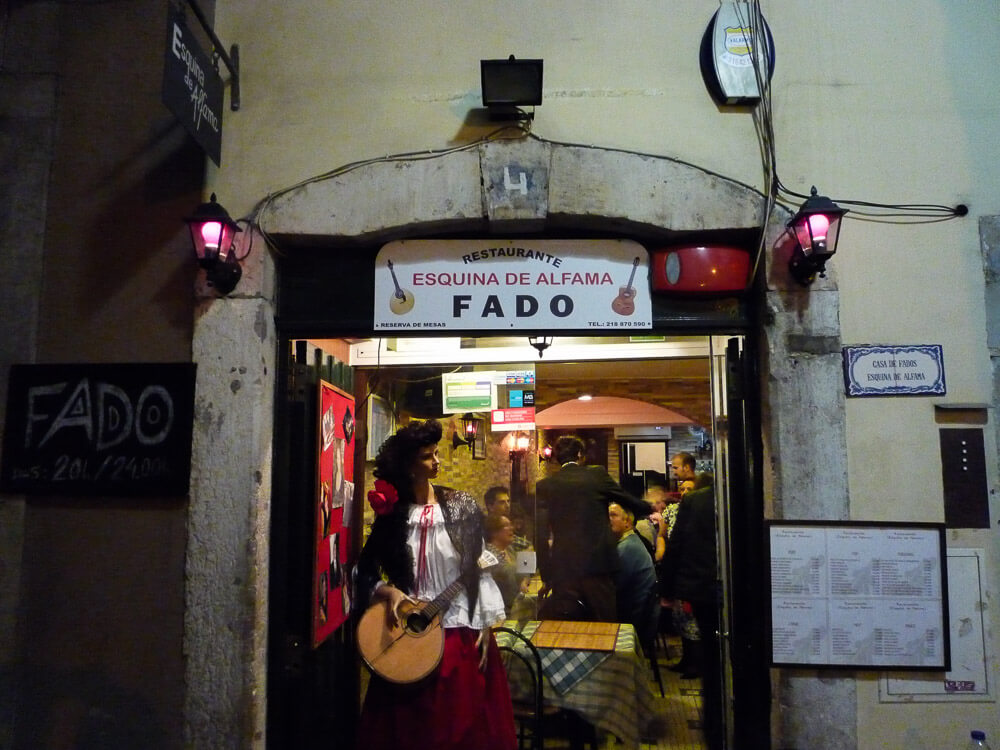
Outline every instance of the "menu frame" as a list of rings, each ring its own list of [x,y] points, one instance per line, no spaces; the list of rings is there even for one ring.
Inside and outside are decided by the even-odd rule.
[[[770,605],[767,611],[772,667],[798,668],[865,669],[884,671],[950,671],[951,665],[945,525],[941,523],[773,520],[766,522]],[[809,587],[818,579],[823,590],[798,594],[788,591],[791,560],[808,560],[811,567]],[[835,629],[836,609],[859,612],[858,619],[871,621],[870,639],[850,640],[865,624],[859,621]],[[934,634],[932,648],[917,655],[896,653],[920,641],[921,627],[926,635]],[[852,557],[831,560],[827,553],[832,539],[846,545]],[[831,592],[832,581],[857,582],[861,589],[874,589],[843,594]],[[874,570],[867,568],[860,558],[867,550],[889,550],[890,557],[870,557]],[[811,640],[807,647],[799,638],[792,648],[788,639],[798,629]],[[887,594],[881,591],[883,577],[892,576],[892,585],[899,590]],[[893,631],[893,623],[873,622],[878,617],[896,617],[903,630]],[[813,627],[806,633],[802,621],[810,618],[825,625],[825,629]],[[908,595],[906,588],[926,587],[926,593]],[[904,640],[911,628],[916,639]],[[874,571],[887,571],[876,580]],[[801,568],[794,571],[803,576]]]

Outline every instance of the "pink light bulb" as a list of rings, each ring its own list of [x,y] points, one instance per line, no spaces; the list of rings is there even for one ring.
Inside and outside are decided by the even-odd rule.
[[[808,219],[811,233],[813,237],[814,241],[825,241],[827,236],[830,224],[829,219],[823,214],[811,214]]]
[[[219,248],[223,229],[222,224],[218,222],[206,222],[202,225],[201,232],[206,248],[210,248],[214,250]]]

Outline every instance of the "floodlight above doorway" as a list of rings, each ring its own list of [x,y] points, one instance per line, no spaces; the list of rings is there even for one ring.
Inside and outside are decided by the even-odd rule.
[[[525,113],[520,107],[541,105],[542,99],[543,59],[517,59],[511,54],[508,59],[481,60],[481,81],[483,106],[488,109],[491,119],[533,119],[533,113]]]

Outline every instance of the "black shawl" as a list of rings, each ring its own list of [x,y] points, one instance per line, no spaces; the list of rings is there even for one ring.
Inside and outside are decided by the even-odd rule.
[[[406,542],[409,505],[399,501],[390,513],[376,517],[370,534],[360,555],[358,563],[357,594],[364,609],[377,581],[384,578],[397,588],[412,595],[414,587],[414,559]],[[467,592],[470,620],[478,598],[480,570],[477,563],[483,547],[483,518],[482,513],[472,496],[465,492],[435,484],[434,489],[444,515],[446,529],[453,544],[460,557],[460,578]]]

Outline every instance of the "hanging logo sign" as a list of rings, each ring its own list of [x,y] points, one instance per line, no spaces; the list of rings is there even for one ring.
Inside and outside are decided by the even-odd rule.
[[[942,395],[946,394],[945,376],[942,345],[925,345],[901,346],[862,346],[844,347],[843,355],[846,390],[846,396]]]
[[[392,242],[382,247],[375,261],[374,330],[472,329],[477,330],[562,329],[651,329],[652,315],[648,283],[648,255],[642,246],[631,240],[417,240]]]
[[[167,36],[161,97],[164,104],[184,126],[189,133],[216,164],[220,166],[223,104],[223,82],[216,68],[201,49],[197,41],[185,25],[183,15],[177,8],[171,8],[168,14]]]

